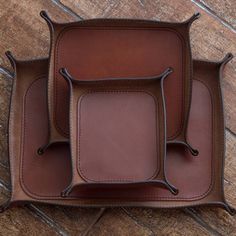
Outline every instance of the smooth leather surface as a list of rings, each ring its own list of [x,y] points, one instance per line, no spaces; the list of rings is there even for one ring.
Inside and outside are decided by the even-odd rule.
[[[159,124],[156,109],[158,109],[155,99],[152,95],[144,91],[116,91],[105,92],[92,92],[85,94],[79,99],[77,112],[78,114],[77,139],[78,154],[77,161],[78,159],[77,168],[79,173],[86,181],[105,182],[118,181],[116,182],[139,181],[150,179],[156,176],[160,167],[159,162],[158,139]]]

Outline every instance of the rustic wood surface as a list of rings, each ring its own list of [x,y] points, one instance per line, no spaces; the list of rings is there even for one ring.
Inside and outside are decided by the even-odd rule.
[[[236,57],[236,0],[230,0],[119,0],[37,0],[33,1],[27,0],[0,0],[0,65],[5,68],[0,68],[0,111],[0,202],[4,201],[9,195],[10,190],[7,145],[7,131],[8,109],[11,84],[11,68],[4,54],[5,50],[11,50],[17,58],[26,59],[38,57],[47,57],[49,48],[49,33],[46,24],[39,16],[40,10],[45,9],[55,21],[64,22],[78,20],[83,18],[108,17],[143,18],[170,21],[176,21],[185,20],[198,10],[203,16],[191,27],[191,39],[194,58],[200,58],[212,60],[219,60],[228,52],[232,52]],[[224,210],[200,207],[196,209],[190,208],[179,210],[154,210],[126,208],[114,209],[88,209],[52,206],[43,206],[31,204],[25,207],[13,208],[0,215],[0,235],[236,235],[236,216],[230,216]],[[227,200],[236,208],[236,80],[235,76],[236,68],[234,58],[225,69],[223,82],[226,117],[226,155],[225,178],[225,192]]]

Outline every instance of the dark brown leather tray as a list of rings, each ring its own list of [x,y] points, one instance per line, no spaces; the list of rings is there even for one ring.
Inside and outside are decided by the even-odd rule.
[[[172,72],[172,68],[168,68],[161,74],[153,77],[119,78],[112,78],[100,80],[77,80],[68,73],[66,69],[61,69],[62,76],[68,81],[70,89],[70,139],[72,166],[72,179],[70,184],[62,194],[67,197],[74,187],[83,185],[100,184],[100,187],[106,185],[128,184],[131,185],[146,185],[148,184],[168,188],[172,193],[177,194],[177,190],[169,184],[165,174],[166,144],[166,112],[163,85],[164,81]]]
[[[165,208],[204,205],[214,205],[223,207],[232,214],[236,212],[225,202],[223,181],[224,159],[224,123],[222,93],[220,84],[223,67],[233,56],[229,54],[220,62],[194,61],[194,73],[192,101],[187,135],[189,140],[200,150],[198,158],[192,158],[190,153],[177,145],[168,146],[166,168],[168,178],[179,190],[179,194],[175,196],[167,190],[150,186],[110,188],[82,187],[73,191],[68,198],[62,198],[61,193],[70,183],[71,177],[70,149],[68,144],[64,143],[54,145],[45,152],[46,158],[43,158],[37,154],[36,150],[39,145],[47,140],[48,132],[48,122],[46,94],[47,84],[46,76],[48,65],[48,59],[32,61],[16,61],[7,53],[15,69],[15,77],[13,85],[11,101],[9,129],[9,148],[12,190],[11,197],[8,203],[1,207],[3,211],[9,205],[33,202],[79,206],[103,207],[108,206],[132,206]]]
[[[59,68],[66,68],[73,74],[76,79],[89,80],[108,78],[151,76],[159,74],[168,67],[172,67],[174,71],[165,82],[164,88],[166,97],[167,117],[167,136],[169,141],[178,140],[183,144],[187,142],[185,136],[191,99],[192,63],[189,35],[189,29],[193,21],[199,17],[199,13],[194,14],[191,18],[184,22],[180,23],[171,23],[146,20],[110,19],[97,19],[87,20],[71,23],[60,24],[52,21],[43,10],[40,15],[47,21],[51,34],[50,64],[49,69],[48,94],[49,124],[50,130],[47,143],[41,147],[40,152],[44,152],[49,145],[56,142],[68,141],[69,135],[69,108],[68,104],[69,98],[69,90],[66,82],[59,73]],[[194,155],[195,150],[190,148]]]

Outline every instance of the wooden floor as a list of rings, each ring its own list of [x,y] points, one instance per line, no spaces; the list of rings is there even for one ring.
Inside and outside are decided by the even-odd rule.
[[[0,0],[0,64],[7,69],[0,69],[0,201],[4,201],[9,194],[9,175],[7,145],[7,131],[8,109],[11,81],[10,66],[4,54],[5,50],[11,50],[17,58],[26,59],[37,57],[47,56],[49,47],[49,33],[46,24],[39,16],[40,10],[45,9],[53,19],[62,22],[75,21],[83,18],[108,17],[142,18],[155,19],[166,21],[182,21],[188,18],[196,11],[201,12],[202,17],[194,23],[191,29],[191,35],[192,49],[194,58],[200,58],[212,60],[220,60],[228,52],[232,52],[236,57],[236,0],[123,0],[20,0]],[[133,209],[129,208],[111,209],[85,209],[54,206],[43,206],[31,204],[26,207],[13,208],[0,215],[0,235],[139,235],[236,235],[236,216],[232,217],[220,209],[206,208],[169,210]],[[236,58],[228,64],[224,74],[224,96],[226,115],[226,155],[225,178],[225,191],[227,200],[236,208]]]

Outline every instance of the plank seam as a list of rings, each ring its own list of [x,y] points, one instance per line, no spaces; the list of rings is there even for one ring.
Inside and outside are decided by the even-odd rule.
[[[217,231],[217,230],[211,227],[208,223],[203,220],[201,216],[198,215],[196,211],[192,208],[185,208],[183,211],[187,214],[196,222],[202,227],[206,230],[212,235],[217,236],[223,236],[222,234]]]
[[[5,182],[4,180],[0,179],[0,184],[6,191],[10,192],[10,185]]]
[[[13,73],[12,73],[8,70],[5,68],[1,66],[0,67],[0,74],[2,74],[7,77],[12,79],[14,77]]]
[[[235,27],[234,27],[224,19],[216,14],[216,12],[211,9],[208,5],[204,3],[204,1],[200,0],[202,1],[195,0],[191,0],[191,2],[192,2],[200,8],[216,19],[220,22],[226,27],[232,31],[232,32],[236,33],[236,31]]]
[[[9,191],[9,189],[1,179],[0,180],[0,187],[7,191],[8,193]]]
[[[53,4],[57,5],[58,7],[62,9],[62,10],[75,18],[79,20],[83,20],[83,18],[72,10],[72,9],[68,7],[62,3],[61,2],[60,0],[51,0]]]
[[[38,218],[47,224],[56,231],[59,235],[64,236],[68,236],[68,233],[54,221],[46,214],[41,210],[34,205],[32,204],[27,205],[26,207],[30,212],[33,216]]]
[[[227,127],[225,128],[227,132],[231,134],[235,139],[236,137],[236,133],[235,133],[229,128]]]
[[[123,207],[121,207],[121,208],[126,215],[131,219],[138,225],[144,227],[144,228],[149,230],[149,232],[150,230],[152,234],[150,235],[156,235],[152,228],[146,224],[142,222],[125,208]]]
[[[26,205],[26,207],[33,216],[39,218],[39,220],[40,220],[45,223],[50,227],[54,229],[56,233],[62,236],[66,236],[68,235],[65,230],[61,227],[53,220],[48,216],[41,210],[32,204],[28,204],[30,205]],[[1,179],[0,180],[0,186],[8,192],[10,192],[10,189],[8,185]]]
[[[7,170],[9,170],[9,166],[4,163],[3,164],[0,160],[0,166]]]
[[[138,0],[139,4],[143,7],[145,7],[144,2],[144,0]]]
[[[94,219],[91,223],[87,228],[83,234],[82,235],[82,236],[86,236],[90,233],[92,229],[99,221],[103,216],[106,209],[107,208],[101,208],[97,215],[96,215]]]

